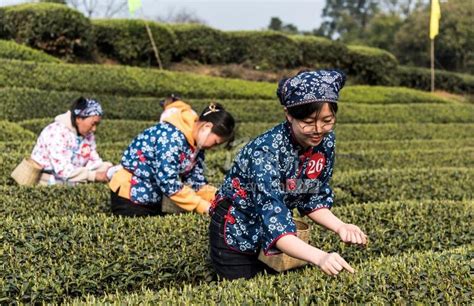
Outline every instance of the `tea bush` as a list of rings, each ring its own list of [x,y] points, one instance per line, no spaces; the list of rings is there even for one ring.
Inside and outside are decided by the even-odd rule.
[[[0,60],[0,87],[24,87],[37,89],[62,91],[64,90],[88,93],[128,96],[152,96],[161,97],[176,93],[189,98],[250,99],[262,99],[275,97],[275,84],[209,77],[180,72],[172,72],[130,67],[89,65],[55,64],[26,62],[13,60]]]
[[[114,66],[81,65],[61,64],[35,63],[21,61],[0,59],[0,87],[20,87],[35,89],[78,92],[82,94],[99,95],[98,94],[140,97],[144,96],[163,97],[175,93],[179,94],[186,99],[198,98],[221,99],[272,99],[276,101],[276,83],[256,82],[195,75],[187,73],[151,70],[150,69]],[[384,103],[403,103],[407,102],[430,103],[442,103],[447,101],[428,93],[406,88],[379,87],[357,86],[347,86],[341,93],[341,102]]]
[[[349,51],[346,45],[326,38],[314,36],[309,36],[295,35],[290,37],[297,43],[302,55],[302,65],[306,67],[310,67],[313,69],[329,69],[339,67],[346,67],[349,60],[348,55]]]
[[[7,215],[0,223],[4,230],[0,239],[4,249],[0,285],[3,302],[53,302],[65,297],[75,297],[87,294],[100,295],[111,291],[125,292],[138,290],[144,286],[156,290],[188,284],[196,285],[212,278],[212,272],[206,259],[208,250],[207,239],[207,222],[205,218],[192,214],[159,218],[119,218],[99,214],[91,217],[79,215],[60,217],[32,217],[20,220]],[[473,202],[407,202],[364,205],[335,209],[335,213],[350,222],[363,225],[370,238],[370,246],[365,250],[354,247],[347,247],[336,239],[333,234],[316,229],[311,235],[312,243],[323,249],[337,251],[358,269],[372,259],[417,251],[441,250],[470,243],[470,237],[465,230],[472,218]],[[296,271],[288,274],[296,278],[305,276]],[[324,277],[321,272],[312,271],[313,277]],[[371,274],[360,273],[366,277]]]
[[[173,24],[169,26],[176,36],[177,42],[173,53],[175,62],[190,61],[196,61],[205,64],[224,64],[229,62],[229,57],[232,52],[231,47],[228,43],[229,39],[229,35],[225,32],[206,26],[198,24]]]
[[[396,84],[396,70],[398,66],[398,62],[394,55],[384,50],[363,46],[348,45],[348,74],[352,76],[352,79],[360,84],[379,85],[392,85]]]
[[[472,190],[474,186],[472,178],[473,172],[472,168],[428,168],[416,169],[408,168],[363,170],[359,171],[350,171],[336,168],[332,183],[336,196],[335,200],[338,205],[347,205],[358,202],[374,202],[386,200],[425,199],[440,199],[455,200],[472,199]],[[0,159],[4,165],[1,172],[2,176],[0,185],[15,186],[15,182],[8,176],[24,156],[18,155],[0,155]],[[225,172],[221,165],[217,166],[210,160],[210,166],[207,170],[207,177],[210,183],[219,186],[223,180]]]
[[[296,42],[286,35],[275,31],[235,31],[227,33],[229,37],[228,44],[231,49],[229,61],[233,63],[244,64],[254,68],[266,70],[271,69],[292,68],[297,66],[301,61],[301,53]]]
[[[435,89],[462,94],[474,94],[474,77],[473,75],[457,73],[440,70],[436,70],[435,77]],[[397,74],[400,86],[404,86],[428,91],[431,90],[431,70],[426,68],[403,66],[399,66],[397,70]]]
[[[27,141],[31,141],[35,139],[35,134],[30,131],[21,127],[20,125],[8,121],[2,120],[0,120],[0,141],[18,141],[22,140]]]
[[[89,58],[94,46],[92,37],[90,20],[83,15],[78,11],[70,8],[63,4],[49,3],[28,3],[19,5],[0,7],[0,38],[12,39],[16,41],[47,53],[69,59],[74,58]]]
[[[14,41],[6,40],[0,40],[0,58],[11,59],[24,60],[40,62],[55,62],[59,64],[60,60],[43,52],[33,49],[24,45],[19,44]]]
[[[243,280],[206,283],[197,286],[188,284],[178,288],[167,288],[155,291],[146,288],[132,294],[122,293],[112,293],[99,297],[91,296],[67,302],[95,304],[100,303],[139,304],[205,304],[210,302],[224,304],[230,303],[241,304],[298,304],[302,305],[315,304],[405,304],[413,302],[424,304],[438,303],[443,304],[470,304],[473,290],[470,280],[470,270],[466,262],[472,259],[473,247],[468,245],[437,253],[429,251],[423,252],[416,252],[370,260],[359,265],[355,275],[344,273],[335,278],[326,276],[314,271],[313,267],[275,276],[259,276],[252,280]]]
[[[474,145],[474,138],[466,138],[462,139],[452,139],[448,142],[442,139],[434,140],[389,140],[373,141],[369,140],[347,141],[337,141],[337,154],[346,154],[350,155],[351,153],[372,154],[385,151],[410,151],[409,154],[413,151],[445,151],[450,149],[454,152],[465,150],[473,149]],[[0,141],[0,153],[12,153],[20,155],[30,153],[35,143],[34,141]],[[121,142],[100,142],[97,144],[99,152],[107,152],[111,154],[116,154],[113,152],[122,152],[129,145],[130,141],[123,141]],[[207,158],[215,154],[227,155],[228,153],[233,157],[238,151],[241,146],[235,146],[229,150],[222,148],[216,148],[206,153]]]
[[[117,60],[122,64],[141,66],[158,66],[157,60],[154,53],[146,28],[145,21],[134,19],[106,19],[102,20],[93,20],[92,25],[96,46],[103,56]],[[176,37],[171,29],[165,25],[154,22],[146,21],[152,33],[163,66],[169,66],[176,44]]]
[[[472,138],[474,134],[474,123],[461,124],[457,123],[440,124],[424,123],[409,123],[401,125],[393,123],[387,124],[337,124],[335,129],[337,141],[344,141],[369,140],[373,141],[394,140],[414,140],[443,139],[447,140]],[[113,120],[103,120],[100,126],[97,130],[96,135],[98,142],[129,142],[143,130],[156,124],[156,121]],[[243,123],[237,124],[236,131],[236,138],[241,143],[246,142],[278,124],[279,123],[267,123]],[[31,131],[35,134],[39,134],[44,127],[53,121],[51,119],[33,119],[19,122],[18,124],[24,128]]]
[[[158,120],[163,109],[159,106],[159,99],[151,97],[131,98],[98,94],[99,95],[87,95],[76,92],[68,92],[48,91],[17,88],[0,88],[0,117],[11,121],[38,118],[53,117],[65,111],[69,108],[72,101],[83,95],[96,99],[101,102],[105,112],[105,119]],[[337,118],[338,123],[474,123],[474,106],[469,104],[435,104],[418,104],[414,103],[398,104],[376,104],[372,105],[341,102]],[[284,112],[278,100],[253,100],[250,104],[249,100],[220,99],[215,101],[223,105],[239,122],[276,122],[284,119]],[[188,103],[199,113],[214,100],[210,99],[189,99]],[[39,104],[43,105],[41,108],[35,107]],[[263,119],[261,113],[265,113]]]

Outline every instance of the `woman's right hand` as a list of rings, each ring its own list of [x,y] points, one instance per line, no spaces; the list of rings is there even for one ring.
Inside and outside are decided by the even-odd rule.
[[[276,247],[288,255],[311,263],[319,266],[322,271],[329,275],[336,275],[344,269],[351,273],[355,272],[353,268],[337,253],[328,253],[312,246],[303,241],[296,236],[292,235],[286,235],[277,240]]]
[[[314,263],[319,266],[322,271],[329,275],[336,275],[344,269],[353,274],[355,271],[339,254],[334,252],[330,253],[324,252]]]

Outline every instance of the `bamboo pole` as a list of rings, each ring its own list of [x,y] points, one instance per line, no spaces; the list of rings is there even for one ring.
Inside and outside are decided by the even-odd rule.
[[[157,62],[159,66],[160,70],[163,70],[162,62],[161,61],[157,47],[154,39],[150,28],[148,24],[147,20],[144,20],[146,29],[155,55]]]
[[[431,39],[431,92],[434,92],[435,90],[435,75],[434,58],[434,53],[435,55],[434,48],[434,39]]]
[[[163,66],[160,57],[159,52],[154,39],[153,36],[152,32],[145,17],[143,9],[143,6],[141,6],[140,9],[140,14],[142,17],[144,21],[146,30],[154,52],[154,54],[160,70],[163,70]]]

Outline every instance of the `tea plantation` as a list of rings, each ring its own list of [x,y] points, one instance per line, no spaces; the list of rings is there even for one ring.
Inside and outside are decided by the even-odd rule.
[[[212,281],[213,273],[207,258],[208,249],[207,218],[191,214],[162,217],[129,219],[112,216],[108,206],[109,192],[105,185],[86,184],[73,188],[55,187],[18,187],[10,177],[11,170],[32,150],[37,135],[56,115],[65,111],[72,99],[81,95],[98,98],[103,104],[106,115],[96,134],[100,156],[116,163],[131,139],[143,129],[154,124],[160,115],[159,98],[177,91],[199,111],[212,100],[223,104],[238,120],[237,145],[231,150],[217,149],[207,153],[208,177],[216,186],[220,183],[238,149],[250,139],[283,120],[284,116],[274,93],[276,85],[120,66],[78,65],[50,62],[35,62],[0,59],[0,211],[3,217],[0,222],[0,303],[38,303],[201,304],[255,304],[412,303],[469,304],[473,298],[473,280],[474,158],[474,105],[440,98],[428,93],[405,88],[372,86],[348,86],[343,90],[338,114],[336,167],[332,183],[336,194],[334,212],[344,220],[357,224],[369,235],[370,243],[365,249],[344,245],[332,234],[314,225],[311,237],[312,244],[328,251],[338,251],[357,271],[355,275],[344,273],[336,277],[325,276],[317,267],[310,266],[278,275],[263,275],[249,281]]]

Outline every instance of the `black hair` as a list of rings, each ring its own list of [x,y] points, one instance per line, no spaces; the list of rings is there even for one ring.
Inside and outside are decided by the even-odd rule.
[[[293,117],[298,120],[301,120],[306,118],[316,112],[316,117],[318,117],[320,113],[325,102],[312,102],[313,103],[309,103],[296,106],[290,107],[287,108],[288,113]],[[335,116],[337,112],[338,108],[338,107],[337,103],[330,102],[326,102],[327,103],[332,114]]]
[[[71,120],[72,125],[77,131],[77,127],[76,120],[78,118],[80,118],[80,116],[76,115],[75,110],[81,110],[81,111],[87,108],[87,99],[81,96],[77,99],[73,101],[71,107],[70,106]]]
[[[212,123],[213,125],[211,132],[227,140],[226,147],[229,147],[231,142],[233,142],[235,135],[235,121],[233,117],[230,113],[226,111],[222,105],[218,103],[212,103],[204,109],[199,117],[199,121],[208,122]]]
[[[278,83],[278,85],[276,93],[281,105],[284,105],[284,98],[283,89],[284,85],[289,78],[282,78]]]
[[[164,99],[163,99],[159,101],[159,105],[163,108],[164,108],[168,105],[174,102],[181,100],[181,96],[177,94],[172,93],[172,94]]]

